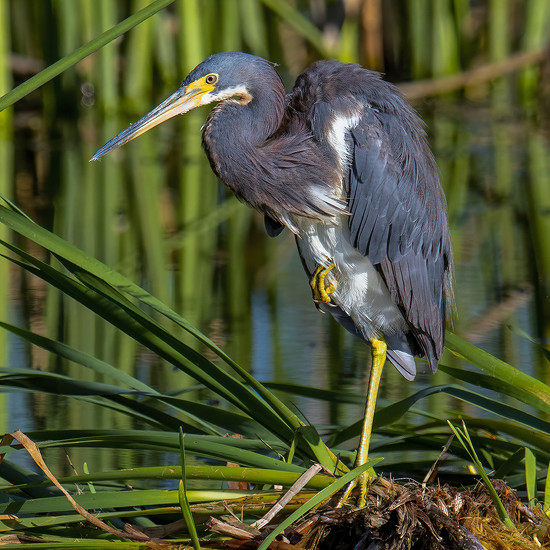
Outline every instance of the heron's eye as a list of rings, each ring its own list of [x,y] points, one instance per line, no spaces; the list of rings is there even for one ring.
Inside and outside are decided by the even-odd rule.
[[[218,76],[214,74],[210,74],[206,76],[205,81],[206,83],[211,85],[212,84],[216,83],[218,79]]]

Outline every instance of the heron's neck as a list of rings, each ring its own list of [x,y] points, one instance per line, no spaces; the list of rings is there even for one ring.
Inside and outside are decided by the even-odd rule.
[[[262,163],[266,161],[262,149],[267,139],[279,129],[283,118],[285,103],[284,89],[281,82],[278,86],[261,92],[261,97],[254,97],[247,103],[230,100],[222,102],[215,107],[203,128],[203,144],[213,169],[221,180],[239,195],[239,183],[248,178],[253,177],[255,172],[262,170]]]
[[[297,216],[331,223],[345,211],[345,205],[340,200],[342,178],[335,166],[318,146],[301,120],[284,118],[285,106],[284,90],[281,83],[279,90],[262,88],[261,93],[245,105],[230,101],[219,104],[212,113],[203,130],[203,143],[214,172],[238,197],[263,214],[299,233],[299,228],[296,223]]]

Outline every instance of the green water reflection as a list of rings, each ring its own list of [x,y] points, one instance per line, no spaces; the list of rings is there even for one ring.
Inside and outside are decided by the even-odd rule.
[[[200,126],[208,111],[200,111],[158,127],[99,163],[87,162],[95,150],[135,118],[118,115],[98,119],[92,104],[83,108],[79,120],[59,119],[51,132],[41,118],[28,114],[16,121],[15,199],[26,212],[64,238],[140,283],[191,321],[262,381],[285,382],[357,393],[363,385],[369,352],[365,346],[315,309],[291,234],[270,240],[264,233],[262,218],[237,201],[217,182],[200,147]],[[547,345],[550,341],[550,143],[541,129],[518,110],[490,104],[447,100],[421,106],[448,200],[455,255],[457,308],[454,330],[497,356],[548,383],[550,376],[543,352],[526,334]],[[179,393],[205,400],[213,396],[176,371],[77,304],[34,279],[16,271],[11,299],[11,322],[64,341],[78,349],[91,353],[167,392]],[[5,420],[9,429],[136,428],[135,421],[89,403],[44,395],[12,394]],[[84,379],[98,380],[98,375],[11,339],[10,365],[51,369]],[[314,401],[296,396],[286,397],[318,427],[351,423],[359,418],[362,407]],[[420,374],[414,383],[406,383],[392,367],[385,370],[380,401],[400,399],[429,384],[448,382],[443,372],[431,377],[420,361]],[[115,456],[72,449],[73,464],[86,460],[94,470],[141,464],[147,457],[124,452]],[[468,406],[444,396],[433,396],[418,406],[439,415],[458,406],[469,413]],[[458,359],[446,354],[446,363],[461,364]]]

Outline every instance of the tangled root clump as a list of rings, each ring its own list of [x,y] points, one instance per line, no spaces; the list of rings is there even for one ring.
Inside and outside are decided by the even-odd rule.
[[[319,510],[305,522],[287,535],[289,542],[299,548],[322,550],[502,550],[507,549],[528,550],[550,545],[550,520],[539,506],[532,510],[518,500],[515,493],[503,481],[495,480],[493,484],[508,514],[516,526],[516,530],[506,528],[499,518],[488,491],[481,483],[474,488],[461,491],[448,485],[425,487],[415,482],[400,484],[378,476],[370,485],[367,506],[361,509],[350,507]]]

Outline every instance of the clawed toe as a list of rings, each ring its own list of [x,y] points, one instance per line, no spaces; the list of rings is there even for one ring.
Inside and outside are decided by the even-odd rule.
[[[313,295],[313,300],[318,310],[322,311],[319,306],[324,303],[332,307],[338,307],[332,301],[330,295],[337,289],[337,283],[334,279],[327,287],[325,284],[325,279],[330,272],[335,266],[333,262],[327,267],[319,264],[310,280],[310,285]]]

